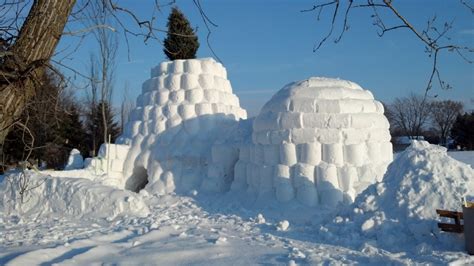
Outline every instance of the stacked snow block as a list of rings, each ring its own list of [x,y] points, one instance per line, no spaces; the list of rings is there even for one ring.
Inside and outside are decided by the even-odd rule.
[[[123,173],[123,166],[130,148],[128,145],[112,144],[102,144],[98,152],[98,156],[104,165],[103,167],[105,172],[107,165],[108,161],[108,169],[109,173]]]
[[[91,158],[86,158],[84,161],[84,168],[85,168],[97,175],[102,175],[106,174],[107,178],[102,183],[115,187],[119,188],[123,188],[123,167],[127,157],[130,148],[128,145],[114,144],[102,144],[99,150],[97,157]]]
[[[240,148],[239,160],[235,166],[233,189],[246,189],[252,193],[261,194],[274,194],[281,203],[296,199],[307,206],[314,206],[320,204],[333,206],[340,202],[352,202],[355,196],[371,184],[382,179],[388,165],[392,160],[392,146],[390,142],[389,123],[383,114],[384,110],[382,104],[374,99],[370,92],[351,82],[337,79],[321,78],[311,78],[307,80],[289,84],[279,91],[264,107],[253,123],[252,144]]]
[[[248,145],[251,139],[253,119],[248,119],[246,120],[241,120],[233,126],[228,128],[227,131],[222,131],[222,135],[218,136],[215,142],[211,148],[211,162],[208,167],[208,172],[202,185],[203,190],[217,192],[225,192],[229,191],[234,179],[234,167],[239,158],[240,147]]]
[[[136,107],[132,112],[124,133],[118,141],[132,146],[125,165],[126,186],[134,187],[134,168],[141,167],[146,169],[148,181],[147,189],[161,194],[168,193],[178,190],[187,190],[201,187],[203,177],[207,175],[209,163],[212,155],[211,148],[215,138],[228,128],[234,126],[238,120],[246,118],[246,111],[240,108],[238,97],[232,93],[232,89],[225,68],[220,64],[209,58],[202,59],[176,60],[162,63],[151,70],[151,78],[143,83],[142,94],[138,97]]]
[[[93,158],[87,158],[84,162],[84,167],[95,171],[99,173],[105,173],[107,172],[113,175],[121,175],[123,172],[123,166],[128,154],[130,148],[128,145],[114,144],[102,144],[99,149],[98,156]]]

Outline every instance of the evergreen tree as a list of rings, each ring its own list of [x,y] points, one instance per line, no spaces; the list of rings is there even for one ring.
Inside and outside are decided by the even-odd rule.
[[[191,27],[189,22],[182,12],[177,8],[173,7],[168,19],[167,25],[168,29],[167,37],[164,41],[164,52],[170,60],[183,59],[192,59],[196,57],[196,53],[199,47],[199,42],[197,37],[194,31]]]
[[[49,71],[42,78],[41,86],[37,86],[37,93],[26,106],[25,110],[18,121],[7,136],[4,147],[5,158],[3,158],[6,164],[13,165],[20,161],[27,160],[38,162],[38,164],[46,163],[47,167],[57,169],[62,168],[65,164],[72,148],[78,148],[84,153],[87,149],[85,143],[85,132],[81,122],[77,104],[76,104],[72,93],[66,93],[60,83],[59,78]]]
[[[104,138],[104,131],[102,111],[102,105],[106,106],[105,107],[107,130],[111,137],[111,142],[113,143],[120,133],[120,128],[114,120],[114,113],[110,105],[106,102],[99,102],[98,104],[92,107],[89,111],[87,115],[87,135],[89,150],[92,151],[96,151],[100,148],[101,142]],[[100,140],[94,143],[92,139]],[[90,154],[90,156],[96,156],[96,154]],[[109,136],[106,136],[107,141]]]
[[[53,133],[55,137],[53,141],[46,143],[43,158],[49,168],[62,169],[66,164],[71,150],[75,148],[79,150],[83,155],[87,154],[88,148],[87,150],[86,133],[83,124],[80,118],[79,108],[72,98],[62,96],[61,107],[57,115],[56,125]]]
[[[466,113],[462,115],[458,115],[454,124],[451,130],[451,136],[456,142],[459,145],[463,148],[466,148],[470,150],[474,150],[474,112]]]
[[[88,154],[87,136],[86,131],[80,118],[80,113],[79,109],[76,105],[72,105],[65,116],[62,124],[60,128],[60,134],[66,147],[68,147],[69,151],[75,148],[79,150],[83,156]]]

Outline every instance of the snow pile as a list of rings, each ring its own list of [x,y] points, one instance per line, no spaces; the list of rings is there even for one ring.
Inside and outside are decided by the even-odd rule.
[[[29,180],[22,204],[20,194],[21,190],[18,181],[20,177],[19,173],[6,177],[0,185],[0,211],[8,215],[21,214],[28,217],[51,216],[68,216],[76,218],[86,217],[89,218],[105,218],[112,219],[119,215],[124,215],[145,216],[149,214],[149,210],[140,195],[127,191],[113,188],[87,179],[79,178],[53,177],[39,173],[27,171],[25,174]],[[64,171],[65,174],[70,171]]]
[[[68,158],[67,165],[66,163],[65,170],[69,170],[80,169],[84,167],[84,161],[82,155],[81,155],[79,150],[75,149],[72,149]]]
[[[131,114],[130,121],[125,129],[124,135],[119,139],[117,143],[130,145],[130,150],[124,164],[125,188],[136,192],[145,186],[151,192],[160,194],[169,193],[177,190],[186,191],[201,187],[204,177],[208,172],[207,166],[211,160],[211,148],[217,138],[229,128],[234,127],[239,119],[246,118],[246,111],[240,108],[238,96],[234,95],[224,67],[212,59],[191,59],[189,60],[176,60],[169,62],[163,62],[151,71],[151,78],[143,84],[142,93],[137,100],[137,107]],[[218,187],[218,185],[207,184],[207,187]]]
[[[251,193],[260,197],[267,195],[275,195],[278,201],[285,202],[295,199],[308,206],[314,206],[320,204],[333,206],[342,201],[352,202],[355,196],[371,184],[381,180],[388,164],[392,161],[392,146],[390,142],[389,123],[383,114],[384,110],[382,104],[374,99],[373,95],[356,84],[349,81],[325,78],[312,78],[298,82],[290,83],[278,92],[264,107],[253,123],[252,143],[240,149],[239,160],[235,166],[235,177],[232,186],[234,190],[245,189]]]
[[[405,245],[411,245],[418,243],[444,243],[450,250],[454,247],[461,248],[463,240],[454,238],[456,234],[441,233],[437,226],[438,218],[435,209],[443,209],[457,211],[462,211],[462,196],[474,193],[474,170],[468,165],[460,162],[448,156],[445,148],[430,144],[424,141],[414,141],[411,146],[399,155],[389,167],[383,181],[372,185],[358,197],[348,213],[342,216],[350,216],[346,224],[338,224],[333,227],[336,234],[352,235],[355,230],[366,237],[370,237],[380,240],[377,244],[390,249],[401,248]],[[355,240],[360,236],[354,235]],[[414,237],[418,241],[413,241]]]

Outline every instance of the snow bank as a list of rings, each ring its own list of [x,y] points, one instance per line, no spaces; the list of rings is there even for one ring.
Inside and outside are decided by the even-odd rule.
[[[374,185],[358,198],[356,204],[368,210],[374,207],[402,220],[414,219],[425,220],[434,220],[438,217],[434,209],[445,209],[461,211],[462,197],[474,192],[474,171],[470,166],[453,159],[447,155],[446,148],[430,144],[424,141],[414,141],[411,146],[399,155],[389,168],[382,182]]]
[[[424,141],[414,141],[411,146],[399,155],[389,167],[383,181],[372,185],[359,195],[349,211],[344,212],[343,216],[348,216],[347,224],[333,225],[334,234],[354,235],[354,239],[359,234],[378,239],[378,244],[389,249],[395,249],[408,245],[416,245],[420,243],[433,243],[433,245],[442,245],[450,250],[463,247],[461,238],[456,238],[456,234],[441,233],[437,226],[438,218],[435,209],[442,209],[462,211],[462,196],[474,193],[474,171],[471,167],[448,156],[445,148],[430,144]]]
[[[131,113],[130,122],[126,125],[124,133],[119,139],[117,143],[131,145],[123,165],[124,185],[128,190],[137,191],[144,187],[152,193],[162,194],[178,191],[188,192],[194,189],[201,188],[211,190],[220,190],[223,186],[221,181],[225,170],[218,167],[209,168],[213,156],[218,156],[226,163],[225,167],[229,167],[235,157],[236,150],[228,147],[212,148],[217,139],[228,133],[234,128],[238,127],[238,120],[246,118],[246,111],[240,108],[238,96],[234,95],[224,67],[212,59],[201,59],[177,60],[169,62],[163,62],[151,71],[151,78],[143,84],[142,93],[137,100],[137,107]],[[220,178],[209,178],[203,183],[203,179],[209,173]]]
[[[392,147],[390,142],[389,123],[384,115],[382,104],[374,99],[372,94],[355,83],[343,80],[326,78],[312,78],[288,84],[267,102],[253,123],[252,144],[242,148],[235,170],[234,190],[245,189],[256,196],[275,195],[278,201],[285,202],[295,199],[308,206],[323,205],[334,206],[340,202],[352,202],[355,196],[371,184],[381,180],[387,166],[392,160]]]
[[[143,201],[140,195],[127,191],[113,188],[87,179],[79,178],[53,177],[29,171],[25,173],[30,177],[30,182],[29,189],[25,195],[23,205],[19,196],[19,189],[15,182],[10,183],[9,180],[16,180],[19,176],[16,174],[4,179],[0,186],[0,193],[1,197],[0,210],[5,214],[20,214],[31,217],[46,216],[68,216],[76,218],[107,218],[112,219],[120,215],[126,215],[145,216],[149,214],[149,209]]]

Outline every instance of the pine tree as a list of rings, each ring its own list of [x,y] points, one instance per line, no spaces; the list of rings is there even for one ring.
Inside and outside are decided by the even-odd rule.
[[[189,22],[182,12],[177,8],[173,7],[171,12],[168,18],[168,24],[167,22],[168,31],[166,39],[164,41],[164,52],[170,60],[183,59],[192,59],[196,57],[196,53],[199,47],[199,42],[197,37],[194,31],[191,27]]]
[[[62,96],[60,105],[60,109],[57,115],[56,124],[57,124],[54,128],[54,140],[46,143],[44,148],[43,159],[49,168],[62,169],[65,165],[69,156],[70,151],[75,148],[80,150],[84,156],[88,151],[86,139],[86,133],[82,122],[80,118],[79,106],[73,100],[75,99]]]
[[[106,102],[99,102],[97,105],[93,106],[87,115],[87,126],[88,144],[90,151],[97,151],[102,143],[100,141],[104,139],[104,132],[102,112],[102,105],[106,106],[105,107],[107,129],[108,134],[111,136],[111,142],[113,143],[120,133],[120,128],[114,120],[114,114],[112,109],[110,105]],[[100,140],[95,143],[91,140]],[[96,156],[96,154],[89,154],[92,156]],[[108,136],[105,137],[108,139]]]
[[[457,144],[463,148],[467,148],[469,150],[474,150],[474,112],[466,113],[462,115],[458,115],[456,121],[453,126],[451,130],[451,137],[453,137]]]
[[[87,155],[88,149],[87,140],[87,136],[86,131],[80,118],[80,113],[79,109],[76,105],[72,105],[66,113],[60,128],[60,134],[63,140],[64,146],[68,147],[68,152],[74,148],[79,149],[82,155]]]
[[[85,143],[85,131],[82,124],[77,104],[72,93],[67,93],[61,84],[60,79],[51,72],[46,72],[42,79],[42,85],[36,88],[37,92],[27,105],[18,122],[12,129],[7,136],[4,147],[4,152],[5,156],[4,160],[6,164],[13,165],[19,161],[28,160],[34,161],[40,164],[45,163],[48,168],[52,168],[59,169],[63,167],[72,148],[79,148],[83,153],[87,151]]]

